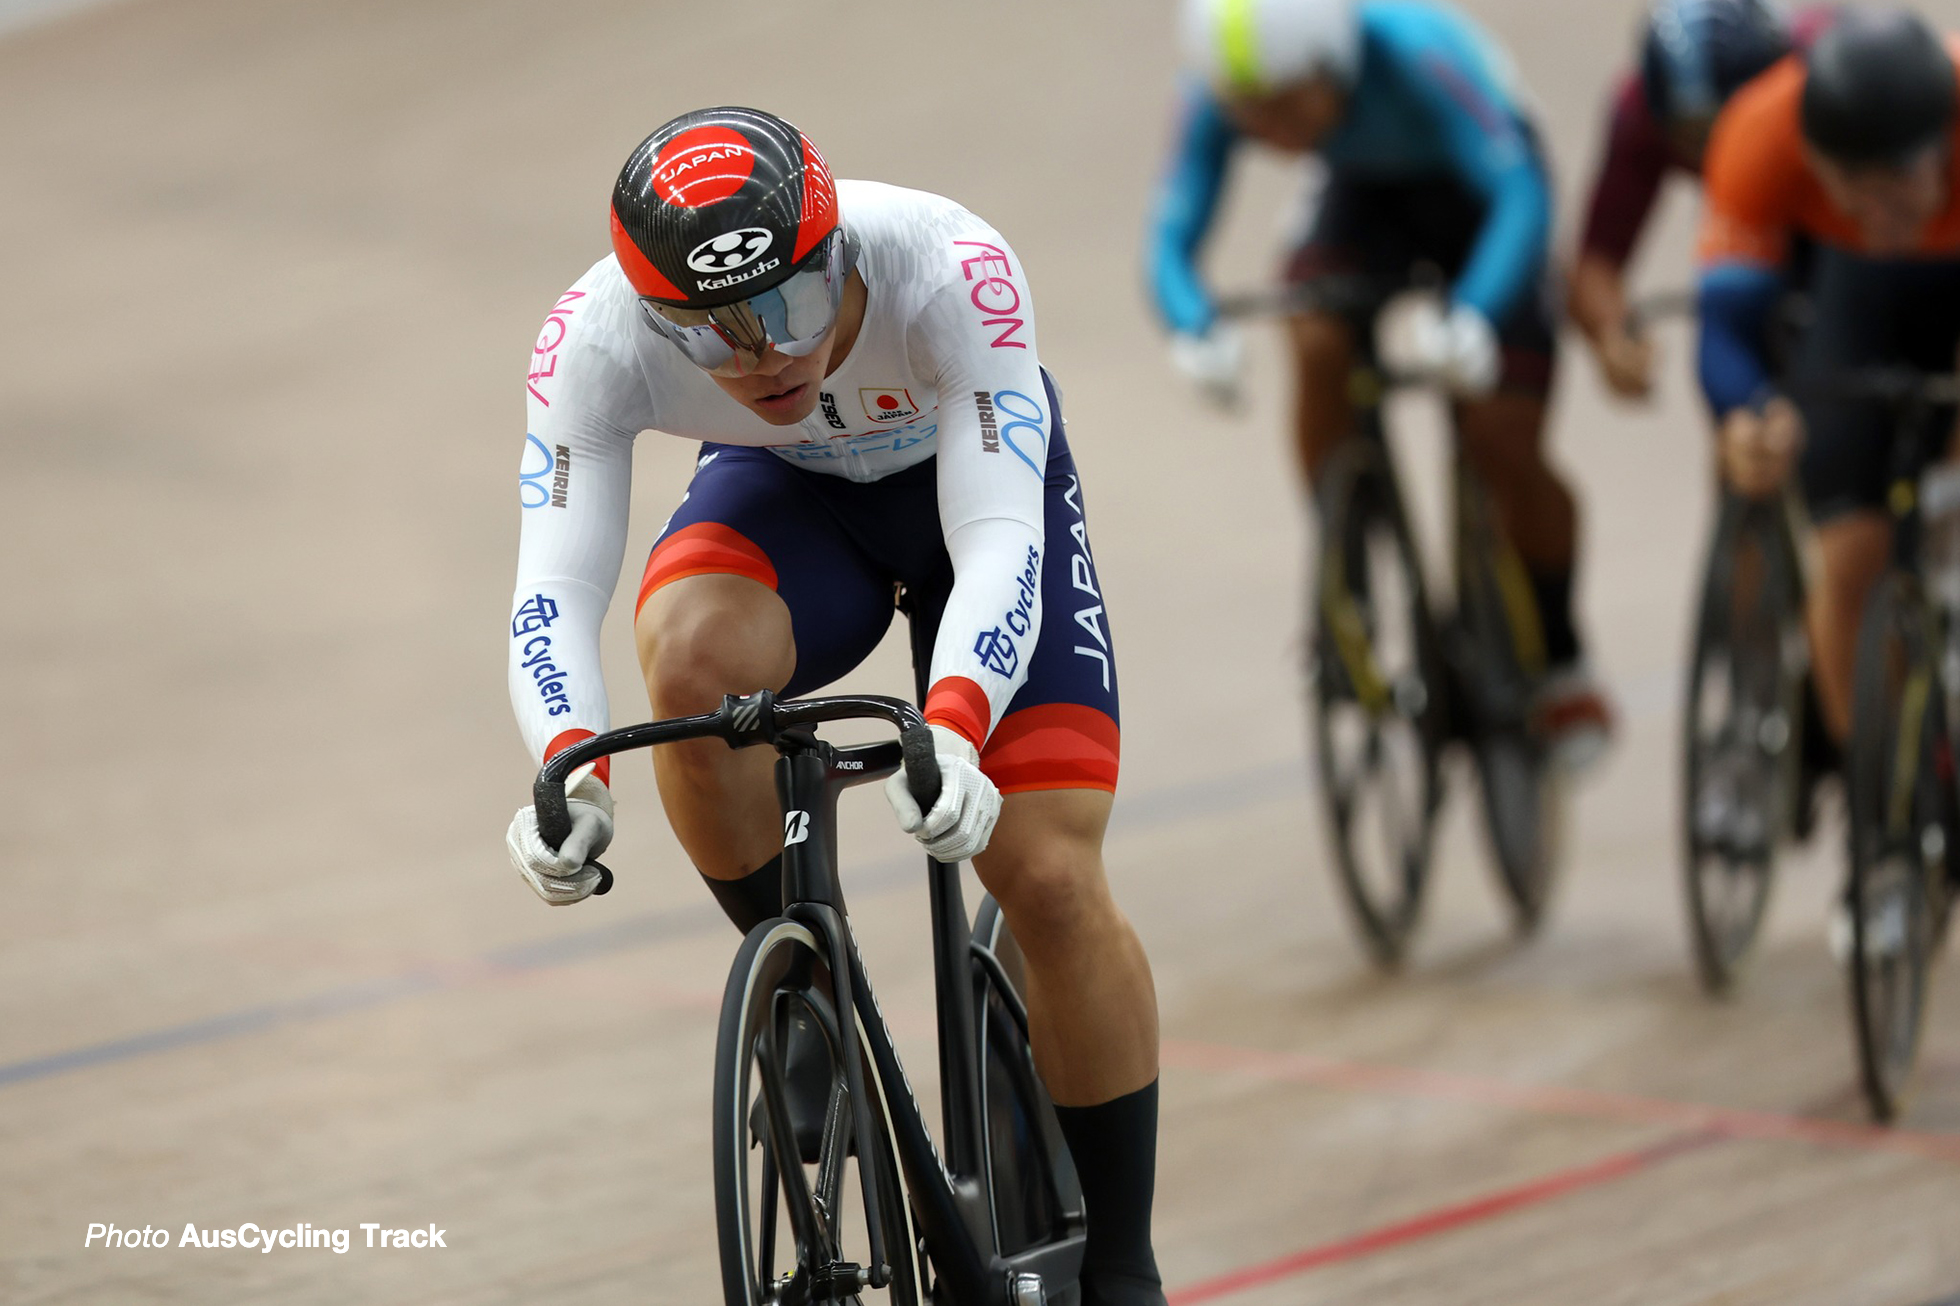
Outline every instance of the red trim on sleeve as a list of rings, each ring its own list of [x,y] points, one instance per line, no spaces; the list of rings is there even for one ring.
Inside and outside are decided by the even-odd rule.
[[[575,728],[563,732],[552,739],[545,749],[544,759],[547,763],[556,755],[575,744],[594,737],[595,731],[579,728]],[[610,786],[610,756],[599,759],[595,766],[595,773],[603,784]]]
[[[660,542],[650,554],[635,607],[635,617],[656,589],[674,581],[699,574],[728,574],[746,577],[775,590],[778,583],[777,572],[764,550],[733,528],[715,522],[697,522],[673,532]]]
[[[1009,714],[994,732],[981,759],[981,768],[1003,793],[1066,789],[1096,789],[1115,792],[1120,760],[1120,731],[1115,721],[1103,712],[1076,703],[1052,703],[1022,709]]]
[[[941,679],[932,686],[925,703],[924,716],[928,723],[943,726],[960,734],[979,749],[987,739],[991,715],[991,706],[984,690],[968,677],[950,676]]]

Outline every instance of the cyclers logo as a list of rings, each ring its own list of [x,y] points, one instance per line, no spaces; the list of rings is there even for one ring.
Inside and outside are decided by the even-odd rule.
[[[545,633],[559,617],[558,604],[540,593],[534,595],[514,610],[511,635],[514,640],[530,636],[520,647],[523,658],[518,665],[531,673],[538,692],[546,704],[548,716],[564,715],[571,711],[567,689],[567,674],[552,661],[552,637]]]
[[[559,443],[554,451],[535,435],[527,433],[526,466],[531,462],[530,451],[534,449],[543,456],[544,464],[534,470],[520,469],[520,502],[526,510],[545,507],[564,508],[568,498],[570,453],[568,446]]]
[[[697,246],[686,258],[687,265],[697,272],[705,274],[734,271],[760,258],[773,244],[773,234],[765,228],[751,227],[721,234]]]
[[[1012,637],[998,626],[980,634],[974,647],[974,652],[979,658],[983,667],[1003,677],[1011,678],[1018,669],[1019,661],[1018,650]]]
[[[1041,562],[1040,549],[1031,545],[1028,549],[1023,571],[1016,578],[1018,596],[1014,607],[1005,614],[1005,625],[1016,637],[1027,637],[1034,628],[1038,599]]]
[[[732,273],[726,276],[697,281],[698,290],[706,291],[720,289],[739,284],[764,274],[780,266],[781,258],[772,258],[766,262],[740,273]]]

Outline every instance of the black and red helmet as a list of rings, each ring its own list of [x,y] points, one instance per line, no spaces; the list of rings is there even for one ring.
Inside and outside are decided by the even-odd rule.
[[[648,136],[631,155],[616,181],[611,208],[611,240],[620,265],[639,295],[656,303],[696,309],[712,308],[747,299],[788,279],[825,246],[839,222],[835,182],[821,154],[797,128],[772,114],[750,108],[727,106],[694,111],[673,119]]]

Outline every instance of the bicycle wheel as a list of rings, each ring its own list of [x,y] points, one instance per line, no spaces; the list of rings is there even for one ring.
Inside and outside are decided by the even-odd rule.
[[[1692,947],[1701,984],[1712,994],[1729,990],[1757,941],[1773,883],[1777,847],[1791,832],[1798,796],[1804,681],[1809,664],[1798,563],[1780,506],[1725,494],[1705,569],[1683,718],[1683,779],[1684,884]]]
[[[1438,754],[1443,739],[1441,666],[1420,564],[1402,502],[1380,440],[1354,437],[1332,458],[1319,483],[1321,553],[1314,583],[1314,734],[1320,781],[1343,896],[1373,960],[1386,968],[1401,963],[1422,907],[1440,793]]]
[[[979,1041],[981,1117],[996,1245],[1005,1256],[1081,1234],[1086,1220],[1079,1181],[1049,1098],[1034,1065],[1025,1024],[1025,960],[995,900],[987,894],[976,912],[973,940],[1000,964],[996,975],[976,957],[974,963],[975,1026]]]
[[[1560,849],[1563,806],[1559,778],[1543,744],[1531,727],[1531,699],[1547,673],[1542,626],[1529,576],[1497,526],[1489,499],[1461,466],[1457,473],[1458,548],[1455,659],[1463,731],[1469,738],[1480,782],[1487,830],[1500,883],[1519,934],[1529,935],[1541,925],[1552,888]]]
[[[923,1301],[919,1249],[895,1158],[885,1093],[868,1056],[861,1058],[874,1135],[868,1140],[856,1137],[852,1105],[840,1058],[841,1041],[827,969],[812,933],[801,924],[779,919],[756,927],[738,952],[724,997],[718,1036],[714,1101],[714,1170],[722,1277],[726,1306],[798,1306],[802,1303],[841,1302],[914,1306]],[[794,1037],[816,1053],[828,1090],[815,1137],[807,1141],[797,1136],[785,1055]],[[859,1168],[868,1158],[875,1171],[879,1210],[865,1213]],[[871,1266],[867,1231],[871,1217],[880,1220],[887,1265]]]
[[[1850,992],[1862,1082],[1874,1118],[1889,1122],[1902,1111],[1918,1055],[1929,969],[1936,944],[1936,916],[1943,913],[1952,813],[1947,795],[1951,772],[1929,610],[1912,578],[1896,573],[1884,578],[1868,603],[1858,649],[1850,771],[1850,872],[1847,897],[1852,926]]]

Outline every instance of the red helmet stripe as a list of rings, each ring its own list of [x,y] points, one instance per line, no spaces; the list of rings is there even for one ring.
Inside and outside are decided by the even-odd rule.
[[[616,256],[628,280],[640,295],[664,300],[683,301],[686,297],[683,292],[658,270],[639,249],[624,228],[616,211],[610,210],[611,239]]]
[[[791,256],[792,264],[800,260],[820,243],[837,226],[837,206],[834,180],[825,161],[806,136],[800,134],[804,166],[802,182],[801,211],[797,237]]]

